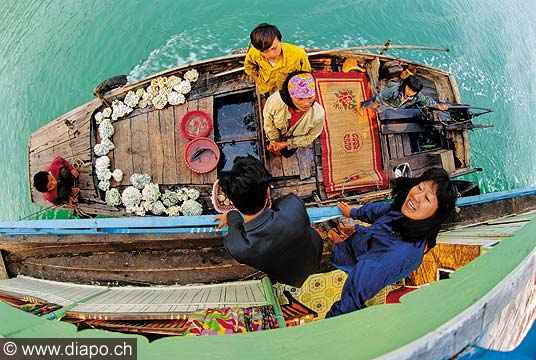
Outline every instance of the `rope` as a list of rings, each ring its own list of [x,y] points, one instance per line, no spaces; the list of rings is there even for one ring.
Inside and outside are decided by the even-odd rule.
[[[79,158],[75,158],[74,153],[72,142],[74,138],[76,133],[74,130],[74,123],[66,119],[64,122],[68,129],[68,135],[69,139],[68,143],[71,150],[71,156],[74,160],[72,165],[74,169],[80,172],[81,168],[87,166],[91,164],[90,162],[85,162]],[[81,209],[79,205],[79,194],[74,195],[70,198],[69,205],[73,210],[73,214],[77,214],[80,218],[90,218],[91,216]]]
[[[79,205],[79,195],[77,194],[78,195],[73,195],[70,197],[69,204],[72,209],[73,213],[73,214],[77,214],[79,217],[84,218],[91,218],[91,216],[81,209]]]
[[[87,162],[87,163],[80,159],[76,158],[75,158],[73,163],[73,167],[78,171],[83,167],[85,166],[89,166],[90,164],[90,162]]]
[[[23,217],[19,218],[19,221],[25,220],[29,218],[33,218],[43,213],[47,213],[48,211],[56,209],[59,206],[57,205],[52,205],[46,208],[43,208],[35,212]]]
[[[377,178],[375,179],[374,173],[370,171],[366,170],[358,170],[348,176],[347,176],[343,182],[341,191],[341,195],[346,201],[350,201],[349,200],[345,195],[345,185],[348,181],[355,180],[360,178],[360,175],[364,174],[370,176],[375,181],[376,185],[376,191],[380,191],[380,187],[379,182]]]

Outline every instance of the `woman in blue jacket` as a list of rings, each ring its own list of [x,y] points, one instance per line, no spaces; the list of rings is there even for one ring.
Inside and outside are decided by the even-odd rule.
[[[393,190],[395,198],[393,203],[370,203],[358,208],[351,208],[347,203],[338,203],[344,216],[370,223],[369,227],[355,225],[355,231],[343,242],[336,243],[333,251],[332,262],[334,266],[348,273],[348,277],[344,285],[340,300],[334,303],[326,317],[331,317],[364,308],[365,302],[386,286],[405,278],[421,264],[425,252],[433,248],[441,225],[453,211],[457,195],[457,190],[444,169],[435,168],[425,171],[420,178],[399,178],[395,180]]]

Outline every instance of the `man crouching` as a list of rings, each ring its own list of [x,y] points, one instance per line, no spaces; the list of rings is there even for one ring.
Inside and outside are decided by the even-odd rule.
[[[224,239],[224,246],[233,258],[239,262],[250,266],[267,274],[272,280],[299,288],[309,275],[318,270],[322,251],[322,239],[312,227],[302,199],[293,194],[286,195],[274,201],[269,208],[270,196],[269,180],[271,176],[259,160],[249,155],[235,158],[232,170],[221,172],[219,180],[220,187],[227,195],[237,209],[215,217],[214,221],[220,220],[218,227],[228,226],[228,232]]]

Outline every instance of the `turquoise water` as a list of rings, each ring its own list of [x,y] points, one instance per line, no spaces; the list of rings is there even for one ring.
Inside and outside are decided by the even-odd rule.
[[[536,100],[536,29],[534,24],[536,9],[529,0],[506,3],[502,1],[426,1],[422,0],[350,1],[334,0],[312,1],[193,1],[160,0],[156,1],[1,0],[0,7],[0,135],[1,176],[0,219],[17,219],[38,210],[29,200],[27,157],[27,140],[32,132],[67,111],[92,99],[92,88],[103,80],[114,75],[125,74],[133,81],[168,67],[230,53],[235,49],[247,46],[249,32],[259,22],[269,22],[278,25],[285,41],[308,47],[327,48],[383,44],[388,37],[396,44],[448,47],[451,52],[426,52],[394,51],[390,54],[415,60],[453,72],[457,79],[464,102],[495,109],[495,113],[479,118],[481,122],[494,124],[494,128],[471,132],[473,166],[484,168],[484,172],[471,176],[486,192],[536,186],[536,117],[534,113]]]

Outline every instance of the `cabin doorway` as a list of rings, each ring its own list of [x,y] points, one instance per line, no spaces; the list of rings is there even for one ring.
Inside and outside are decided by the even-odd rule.
[[[255,108],[255,101],[256,99],[254,90],[249,90],[244,92],[225,94],[215,97],[214,138],[221,152],[221,157],[218,166],[218,175],[222,170],[227,171],[231,169],[235,158],[239,156],[251,155],[258,159],[261,157],[259,146],[257,125],[258,123]]]

